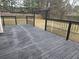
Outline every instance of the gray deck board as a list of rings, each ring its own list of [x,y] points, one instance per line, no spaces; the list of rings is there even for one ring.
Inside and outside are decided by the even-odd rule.
[[[40,29],[30,26],[32,25],[27,25],[21,26],[23,25],[19,25],[15,26],[5,26],[4,29],[5,33],[1,34],[0,35],[0,59],[79,59],[79,43],[77,43],[70,41],[66,41],[65,38],[62,37],[55,34],[50,33],[46,31],[44,31]]]

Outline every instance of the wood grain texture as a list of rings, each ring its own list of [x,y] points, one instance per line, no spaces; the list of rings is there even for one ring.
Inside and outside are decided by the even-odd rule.
[[[38,28],[34,27],[33,27],[30,25],[22,25],[24,26],[19,25],[15,26],[17,25],[13,26],[5,26],[5,33],[1,34],[0,35],[0,59],[79,59],[79,44],[71,41],[66,41],[65,38],[64,38],[60,36],[58,36],[55,34],[50,33],[46,31],[44,31]]]

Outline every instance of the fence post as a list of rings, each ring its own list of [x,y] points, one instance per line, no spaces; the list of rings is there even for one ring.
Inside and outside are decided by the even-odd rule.
[[[28,16],[26,16],[26,24],[28,24]]]
[[[70,35],[70,31],[72,23],[70,21],[69,24],[67,32],[66,40],[68,40]]]
[[[45,32],[47,29],[47,20],[48,14],[48,10],[46,10],[45,13]]]

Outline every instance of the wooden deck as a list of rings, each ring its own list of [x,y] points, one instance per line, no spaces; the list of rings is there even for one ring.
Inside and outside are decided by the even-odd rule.
[[[79,59],[79,43],[77,43],[70,41],[66,41],[65,38],[61,37],[43,30],[33,27],[30,25],[22,25],[24,26],[20,25],[16,25],[18,26],[5,26],[4,29],[5,33],[4,34],[0,34],[0,59]]]

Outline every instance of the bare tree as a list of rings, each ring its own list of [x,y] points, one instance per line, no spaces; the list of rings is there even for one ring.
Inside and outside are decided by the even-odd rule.
[[[3,10],[10,11],[12,11],[14,6],[15,6],[16,2],[16,0],[1,0],[0,3],[0,4],[3,8]]]
[[[28,7],[33,8],[39,7],[38,6],[38,0],[24,0],[23,5],[25,6],[23,7],[30,8]]]
[[[58,18],[62,19],[66,16],[64,15],[67,15],[67,13],[71,13],[72,9],[75,5],[75,3],[78,1],[74,0],[73,0],[72,4],[70,4],[70,0],[49,0],[50,2],[50,16],[52,19],[52,17],[54,18]]]

